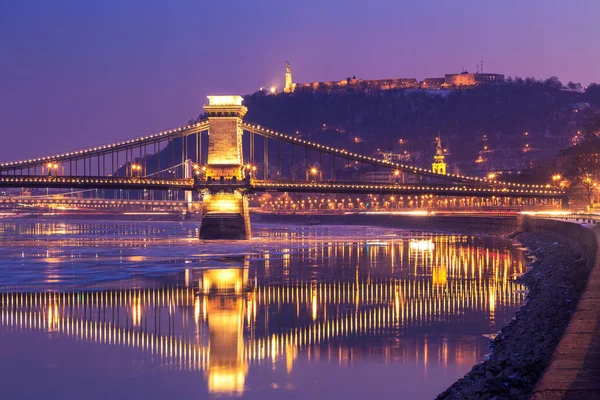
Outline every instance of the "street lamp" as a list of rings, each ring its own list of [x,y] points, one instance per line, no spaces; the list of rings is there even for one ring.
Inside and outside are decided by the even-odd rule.
[[[552,180],[555,182],[556,182],[562,179],[562,176],[559,174],[555,174],[552,176]]]
[[[310,171],[310,172],[313,177],[313,181],[316,181],[316,175],[318,171],[317,168],[313,167],[312,167]]]
[[[130,168],[131,172],[131,174],[132,178],[135,174],[135,171],[138,171],[138,174],[141,175],[142,166],[138,164],[131,164]]]
[[[395,180],[396,180],[396,184],[400,183],[399,182],[400,171],[396,169],[394,172]]]
[[[247,164],[243,167],[246,169],[246,178],[250,179],[252,176],[252,174],[256,172],[257,168],[257,167],[251,164]]]
[[[53,171],[55,176],[57,176],[58,175],[59,165],[60,164],[56,163],[49,162],[47,165],[48,174],[49,176],[53,174]]]

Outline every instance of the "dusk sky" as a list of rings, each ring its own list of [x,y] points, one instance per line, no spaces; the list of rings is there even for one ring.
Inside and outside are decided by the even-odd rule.
[[[403,77],[422,79],[460,71],[462,67],[474,71],[478,62],[483,59],[485,71],[515,76],[545,78],[555,75],[565,82],[600,82],[600,23],[600,0],[510,0],[491,2],[480,0],[343,0],[292,0],[222,1],[192,0],[164,1],[0,0],[0,108],[1,132],[0,161],[9,161],[116,141],[181,125],[199,115],[208,94],[247,94],[263,86],[282,86],[286,59],[292,64],[294,82],[337,80],[354,75],[363,79]]]

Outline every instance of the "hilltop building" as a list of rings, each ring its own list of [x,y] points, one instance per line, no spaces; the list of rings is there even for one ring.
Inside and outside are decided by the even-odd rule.
[[[445,157],[443,153],[443,150],[440,137],[438,135],[437,140],[436,152],[434,157],[434,161],[432,164],[432,172],[440,174],[446,174],[446,168]]]
[[[465,71],[459,74],[446,74],[444,80],[444,86],[447,87],[474,86],[483,84],[504,83],[505,77],[503,74],[487,73],[469,73]]]
[[[445,83],[445,78],[425,78],[424,80],[420,82],[420,87],[423,89],[441,89],[444,87]]]
[[[295,84],[295,91],[306,91],[310,92],[317,91],[323,91],[328,92],[344,90],[367,91],[374,90],[406,89],[419,87],[419,82],[413,78],[401,78],[374,80],[363,80],[353,77],[337,81],[330,81],[306,83],[299,83]]]
[[[493,73],[468,73],[467,71],[457,74],[446,74],[444,78],[427,78],[420,82],[414,78],[400,78],[369,80],[357,79],[355,76],[337,81],[328,81],[304,83],[294,83],[292,77],[290,63],[286,62],[285,84],[284,89],[284,93],[292,93],[297,91],[306,92],[318,92],[357,91],[361,92],[380,90],[405,89],[449,89],[473,87],[481,85],[504,83],[504,75]]]

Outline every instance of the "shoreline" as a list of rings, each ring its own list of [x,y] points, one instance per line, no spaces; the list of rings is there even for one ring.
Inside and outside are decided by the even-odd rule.
[[[449,232],[496,236],[512,239],[527,249],[526,254],[534,257],[527,272],[517,280],[529,288],[526,301],[490,343],[490,353],[486,360],[474,365],[469,372],[437,396],[436,400],[459,399],[528,399],[537,392],[546,379],[545,374],[554,362],[555,354],[570,324],[571,318],[578,309],[579,300],[582,296],[595,263],[595,256],[591,260],[590,249],[595,253],[595,233],[577,231],[587,229],[574,224],[569,229],[565,229],[566,222],[560,221],[489,217],[398,217],[346,215],[315,218],[317,224],[375,225],[444,233]],[[310,221],[295,217],[271,215],[259,222],[286,222],[290,224],[307,225]],[[593,236],[593,245],[590,241],[589,233]]]
[[[435,399],[526,399],[530,397],[545,372],[577,306],[578,301],[585,287],[591,268],[585,259],[581,258],[567,245],[536,233],[522,232],[513,236],[519,243],[528,248],[527,254],[535,257],[528,272],[517,280],[528,287],[527,301],[515,314],[510,323],[502,328],[496,337],[490,341],[490,354],[488,358],[475,366],[464,376],[439,395]]]
[[[275,223],[311,227],[322,225],[379,226],[424,232],[430,232],[493,236],[516,240],[520,246],[527,248],[527,254],[534,257],[529,270],[517,280],[528,288],[527,300],[514,315],[511,321],[500,330],[495,338],[489,341],[490,353],[485,360],[474,365],[470,371],[437,396],[436,399],[527,399],[536,393],[537,386],[548,380],[545,375],[564,336],[568,334],[567,328],[583,294],[596,261],[590,257],[596,253],[596,234],[590,229],[574,224],[554,220],[518,219],[514,217],[460,217],[365,215],[325,215],[314,218],[297,215],[252,215],[252,222],[263,224]],[[146,221],[139,222],[169,222],[168,221]],[[196,222],[191,219],[183,222]]]

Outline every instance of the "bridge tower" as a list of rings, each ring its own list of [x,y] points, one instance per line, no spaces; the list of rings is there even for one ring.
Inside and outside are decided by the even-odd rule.
[[[202,204],[202,217],[200,231],[200,239],[247,239],[251,238],[250,222],[247,199],[242,192],[225,184],[239,182],[242,178],[242,133],[241,122],[248,109],[242,105],[242,96],[208,96],[209,102],[204,108],[208,115],[209,125],[209,134],[208,155],[206,167],[206,178],[224,184],[220,189],[217,184],[204,195]]]
[[[435,173],[446,174],[446,165],[445,160],[444,162],[445,157],[443,153],[443,150],[440,137],[438,136],[436,140],[437,141],[436,152],[434,157],[434,161],[432,164],[432,171]]]

